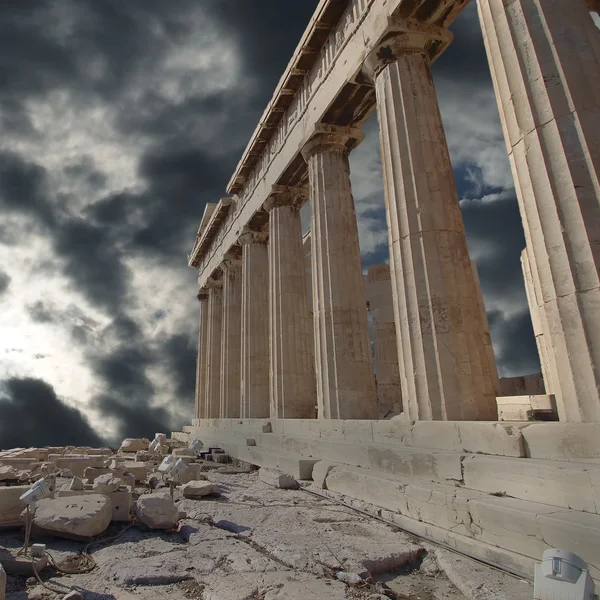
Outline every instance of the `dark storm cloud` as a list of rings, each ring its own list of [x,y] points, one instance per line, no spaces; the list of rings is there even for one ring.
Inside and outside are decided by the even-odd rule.
[[[11,278],[7,273],[0,270],[0,297],[8,290],[11,280]]]
[[[540,372],[540,364],[530,316],[528,310],[508,319],[503,316],[500,311],[492,311],[487,314],[496,353],[496,360],[499,367],[500,376],[519,374],[528,374]]]
[[[49,190],[46,170],[42,167],[13,152],[7,151],[0,151],[0,209],[32,217],[47,227],[54,227],[56,223],[55,209]]]
[[[51,323],[56,321],[58,316],[53,308],[49,306],[42,301],[38,300],[32,304],[25,307],[32,321],[36,323]]]
[[[197,344],[193,344],[186,334],[177,334],[168,338],[162,346],[161,353],[165,358],[169,367],[169,372],[173,378],[175,385],[175,392],[180,403],[189,408],[193,407],[195,396],[195,378],[197,355]]]
[[[64,404],[57,396],[52,386],[43,380],[30,378],[11,378],[0,382],[0,448],[6,449],[14,447],[31,446],[61,445],[65,444],[99,446],[104,445],[104,441],[94,430],[81,412]]]

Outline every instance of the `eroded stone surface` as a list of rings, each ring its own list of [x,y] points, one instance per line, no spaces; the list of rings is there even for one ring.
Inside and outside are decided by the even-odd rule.
[[[90,494],[90,495],[74,496],[40,500],[37,505],[33,522],[36,527],[44,531],[60,537],[90,538],[98,535],[105,531],[111,521],[112,511],[111,502],[106,496],[98,494]]]
[[[187,498],[198,498],[212,494],[216,491],[216,486],[212,483],[206,481],[194,480],[183,485],[181,490],[184,497]]]
[[[152,529],[171,529],[177,524],[179,516],[178,510],[169,497],[159,494],[145,494],[138,499],[136,505],[136,513],[141,522]]]

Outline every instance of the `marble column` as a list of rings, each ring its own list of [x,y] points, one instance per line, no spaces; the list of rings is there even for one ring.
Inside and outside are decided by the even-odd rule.
[[[269,211],[269,300],[270,364],[270,417],[275,418],[316,418],[316,399],[313,351],[310,342],[310,325],[308,309],[306,280],[299,208],[306,194],[305,190],[274,185],[273,192],[263,206]]]
[[[208,318],[208,300],[209,296],[207,288],[201,288],[197,296],[200,306],[199,339],[198,346],[196,384],[195,407],[195,419],[201,419],[206,418],[207,413],[206,396],[206,377],[207,355],[207,340]]]
[[[478,10],[525,231],[526,245],[534,283],[541,297],[547,325],[547,345],[554,358],[556,373],[547,392],[555,394],[560,420],[576,422],[600,422],[600,35],[591,18],[585,0],[574,0],[570,2],[530,0],[478,0]]]
[[[488,333],[485,337],[485,345],[494,393],[496,397],[501,396],[501,390],[500,383],[493,345],[489,328],[489,324],[485,307],[477,265],[475,261],[471,259],[471,265],[475,282],[476,290],[478,301],[479,310],[484,329]]]
[[[489,332],[481,316],[478,293],[467,248],[465,232],[427,51],[430,44],[448,44],[451,33],[438,27],[396,20],[393,25],[397,31],[371,52],[365,64],[365,71],[374,80],[378,112],[396,326],[404,408],[412,420],[497,420],[496,395],[486,347]]]
[[[208,292],[208,321],[206,347],[207,351],[206,360],[206,372],[205,403],[206,409],[205,418],[209,419],[220,418],[220,385],[222,316],[222,281],[210,278],[206,285]]]
[[[337,419],[376,419],[378,415],[376,390],[369,336],[364,283],[362,272],[355,207],[351,191],[348,151],[365,137],[360,130],[318,124],[315,132],[303,147],[302,153],[308,165],[312,214],[311,218],[313,299],[315,360],[319,417]]]
[[[220,405],[220,418],[239,418],[241,403],[241,314],[242,292],[242,277],[241,260],[232,258],[224,260],[221,264],[223,274],[222,335],[221,358]]]
[[[366,294],[371,315],[373,334],[374,358],[379,415],[380,419],[389,418],[402,412],[402,397],[399,370],[397,340],[395,325],[391,281],[390,268],[388,264],[370,266],[366,278]]]
[[[242,310],[241,333],[241,418],[268,418],[270,413],[269,390],[269,267],[266,233],[246,229],[239,238],[239,242],[242,246]]]
[[[539,296],[534,281],[532,267],[527,249],[524,249],[521,254],[521,263],[525,287],[529,309],[541,367],[545,390],[554,388],[552,377],[556,370],[556,364],[552,361],[553,355],[547,345],[547,340],[548,336],[545,330],[546,324],[543,301]]]

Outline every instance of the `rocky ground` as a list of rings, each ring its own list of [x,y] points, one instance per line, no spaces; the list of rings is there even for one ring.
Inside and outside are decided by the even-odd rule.
[[[426,544],[395,528],[302,489],[288,490],[276,489],[259,480],[257,472],[232,474],[210,471],[205,477],[216,485],[217,494],[196,499],[185,499],[179,490],[175,491],[176,506],[187,515],[174,530],[168,531],[151,530],[137,524],[128,528],[112,543],[90,549],[97,567],[88,574],[63,575],[48,566],[42,573],[42,579],[50,585],[75,588],[88,600],[140,600],[153,598],[219,600],[292,600],[309,598],[338,600],[524,600],[533,598],[532,585],[470,560]],[[28,600],[60,597],[30,578],[8,576],[6,600]],[[73,555],[83,550],[84,543],[49,537],[43,540],[58,564],[74,564]],[[0,547],[16,550],[23,544],[22,531],[0,533]],[[124,527],[114,522],[105,535],[117,535]],[[138,488],[136,493],[143,494],[150,490]],[[159,493],[170,494],[165,487]]]

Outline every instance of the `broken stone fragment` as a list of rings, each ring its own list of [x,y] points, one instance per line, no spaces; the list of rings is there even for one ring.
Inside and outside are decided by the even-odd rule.
[[[124,484],[123,480],[110,473],[97,476],[93,484],[93,490],[98,493],[105,494],[109,494],[117,491],[121,485],[125,485]]]
[[[78,477],[74,477],[71,481],[69,486],[69,490],[74,491],[81,491],[85,489],[82,479]]]
[[[282,489],[294,489],[297,487],[297,483],[294,477],[275,469],[259,468],[259,478],[262,482],[274,487]]]
[[[177,524],[179,516],[179,512],[177,508],[173,503],[169,496],[154,493],[144,495],[139,498],[136,503],[136,513],[140,521],[151,529],[172,529]]]
[[[215,493],[216,488],[215,484],[205,481],[194,480],[187,483],[181,488],[183,496],[186,498],[193,499],[202,497],[208,495]]]
[[[33,521],[35,527],[45,532],[61,537],[73,539],[91,538],[104,532],[110,523],[112,515],[112,507],[110,499],[100,494],[91,494],[78,496],[60,497],[53,499],[45,499],[38,502]]]
[[[149,447],[149,440],[145,439],[135,438],[126,438],[122,443],[119,449],[119,452],[134,453],[138,451],[147,451]]]
[[[83,596],[78,592],[74,590],[65,595],[62,600],[84,600]]]
[[[188,448],[176,448],[172,450],[172,455],[179,458],[182,457],[195,457],[197,453],[194,449]]]
[[[156,452],[140,450],[136,452],[135,461],[143,463],[143,462],[156,461],[158,460],[159,456]]]
[[[3,466],[0,466],[0,481],[14,480],[19,478],[19,472],[14,467],[7,465]]]

